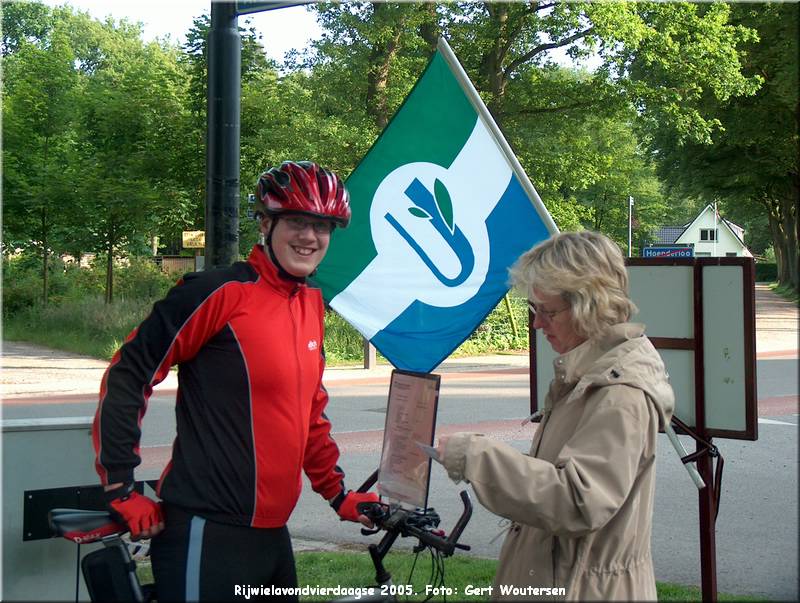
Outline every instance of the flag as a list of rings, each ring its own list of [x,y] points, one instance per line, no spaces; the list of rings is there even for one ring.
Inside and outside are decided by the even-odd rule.
[[[389,124],[347,180],[353,216],[349,228],[336,231],[329,250],[314,279],[328,304],[367,338],[396,368],[424,372],[431,371],[473,332],[509,290],[507,270],[522,253],[557,230],[537,194],[447,43],[443,39],[426,69]]]

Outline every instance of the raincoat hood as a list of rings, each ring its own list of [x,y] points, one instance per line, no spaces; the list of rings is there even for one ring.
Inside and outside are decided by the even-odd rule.
[[[659,429],[664,429],[671,419],[674,408],[674,394],[669,382],[663,361],[653,345],[645,335],[645,326],[637,323],[622,323],[610,327],[598,338],[588,340],[555,360],[554,365],[556,373],[562,372],[564,376],[563,383],[568,387],[574,384],[574,388],[567,401],[584,395],[589,389],[611,385],[627,385],[641,390],[657,410],[659,418]]]

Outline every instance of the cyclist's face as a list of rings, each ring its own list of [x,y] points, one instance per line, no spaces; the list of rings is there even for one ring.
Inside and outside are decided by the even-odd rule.
[[[305,277],[311,274],[323,260],[329,245],[332,227],[332,222],[305,216],[294,215],[279,218],[272,234],[271,245],[276,258],[283,268],[290,274],[297,277]],[[261,227],[265,235],[269,232],[270,219],[263,219]]]

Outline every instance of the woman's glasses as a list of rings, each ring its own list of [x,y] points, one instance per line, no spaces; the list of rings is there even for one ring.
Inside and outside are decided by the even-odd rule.
[[[565,307],[557,310],[545,310],[539,307],[535,303],[528,301],[528,306],[530,310],[533,314],[534,318],[538,315],[544,320],[550,322],[558,314],[565,311],[570,309],[570,305]]]

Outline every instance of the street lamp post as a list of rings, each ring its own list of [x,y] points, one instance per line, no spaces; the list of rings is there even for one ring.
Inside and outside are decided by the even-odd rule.
[[[241,41],[238,30],[238,18],[235,2],[211,2],[211,25],[208,41],[208,79],[206,183],[206,227],[205,268],[210,269],[231,264],[238,259],[239,249],[238,245],[240,180],[240,90]]]
[[[277,9],[310,3],[309,0],[264,2],[245,0],[234,1],[211,1],[211,24],[208,40],[208,79],[206,169],[205,248],[205,269],[230,265],[239,258],[240,145],[241,55],[241,41],[238,28],[238,15]]]
[[[628,201],[628,257],[632,257],[632,210],[634,203],[634,198],[631,196],[629,196]]]

